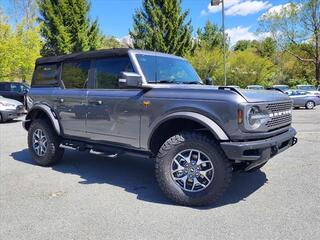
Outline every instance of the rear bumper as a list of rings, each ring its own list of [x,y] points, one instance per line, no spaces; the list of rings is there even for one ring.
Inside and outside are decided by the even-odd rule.
[[[296,132],[294,128],[290,128],[287,132],[281,134],[267,139],[255,141],[241,142],[222,142],[221,146],[225,153],[228,158],[232,160],[245,161],[266,161],[278,154],[284,151],[297,143],[297,138],[295,138]]]

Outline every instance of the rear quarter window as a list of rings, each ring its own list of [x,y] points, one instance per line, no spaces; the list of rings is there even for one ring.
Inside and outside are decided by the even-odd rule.
[[[43,65],[38,65],[35,70],[34,77],[32,82],[32,86],[58,86],[59,84],[59,80],[58,82],[59,77],[58,64],[47,64]]]

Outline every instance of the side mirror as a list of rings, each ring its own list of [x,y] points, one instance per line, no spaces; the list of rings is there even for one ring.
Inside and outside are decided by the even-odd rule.
[[[213,85],[213,79],[209,77],[208,76],[205,80],[205,85]]]
[[[142,76],[136,73],[128,72],[121,72],[119,75],[118,83],[120,88],[140,88],[142,85]]]

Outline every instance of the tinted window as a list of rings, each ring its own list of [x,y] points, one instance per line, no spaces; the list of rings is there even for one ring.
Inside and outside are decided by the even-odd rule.
[[[184,84],[193,83],[201,83],[200,79],[196,72],[189,62],[183,59],[178,58],[157,56],[137,54],[136,57],[148,82],[156,83],[186,83]]]
[[[122,72],[134,72],[131,62],[129,58],[130,57],[120,57],[116,58],[113,58],[96,60],[96,88],[105,89],[113,89],[118,88],[118,77],[121,71]]]
[[[11,91],[14,92],[22,93],[24,90],[24,86],[21,84],[16,83],[12,83],[11,86]]]
[[[63,81],[66,88],[85,88],[87,85],[89,77],[90,61],[79,61],[75,62],[67,62],[63,64],[62,71],[62,75],[61,77]]]
[[[10,88],[11,84],[7,83],[0,83],[0,91],[10,91]]]
[[[44,86],[48,85],[53,86],[57,86],[58,84],[58,65],[56,64],[47,64],[45,65],[38,65],[36,68],[33,81],[32,84],[34,86]]]

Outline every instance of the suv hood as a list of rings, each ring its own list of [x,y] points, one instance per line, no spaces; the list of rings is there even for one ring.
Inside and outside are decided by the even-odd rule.
[[[281,101],[290,100],[289,96],[286,94],[279,91],[273,90],[238,90],[241,95],[250,103],[257,102],[264,102],[277,101]]]
[[[227,88],[225,89],[220,89],[214,86],[200,85],[194,85],[172,84],[150,84],[151,88],[155,90],[157,89],[161,90],[167,89],[166,93],[160,94],[162,93],[155,94],[159,97],[168,97],[177,98],[194,99],[223,100],[227,99],[233,95],[235,97],[240,101],[240,98],[250,103],[261,102],[284,101],[291,99],[285,94],[279,91],[273,90],[249,90],[243,89],[234,91]]]

